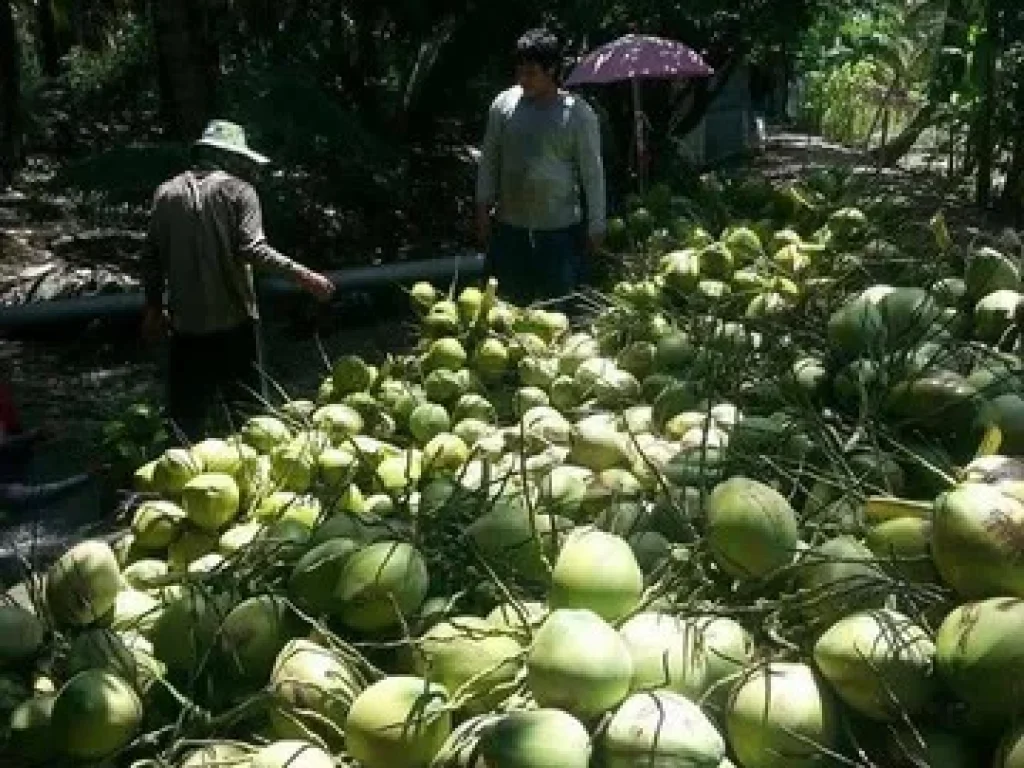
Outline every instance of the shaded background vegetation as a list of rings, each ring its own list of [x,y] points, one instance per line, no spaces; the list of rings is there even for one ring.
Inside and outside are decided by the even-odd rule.
[[[245,123],[255,144],[274,156],[277,169],[264,180],[265,203],[273,239],[315,264],[384,260],[469,240],[467,201],[474,167],[465,147],[478,141],[487,102],[509,79],[511,45],[524,28],[545,23],[561,33],[571,57],[632,30],[685,40],[725,75],[742,62],[753,64],[760,90],[804,80],[791,115],[829,138],[872,149],[879,165],[895,164],[923,137],[945,136],[956,173],[976,173],[979,203],[1019,219],[1024,178],[1024,98],[1021,83],[1024,12],[1015,0],[690,0],[562,0],[486,3],[475,0],[176,0],[0,0],[0,186],[29,166],[96,221],[139,224],[153,186],[184,163],[184,148],[211,115],[221,115]],[[652,85],[647,104],[654,126],[673,125],[677,136],[697,124],[723,78],[682,88]],[[618,174],[623,168],[630,130],[627,86],[587,94],[601,101],[608,115],[608,164]],[[655,175],[678,177],[666,131],[654,131]]]

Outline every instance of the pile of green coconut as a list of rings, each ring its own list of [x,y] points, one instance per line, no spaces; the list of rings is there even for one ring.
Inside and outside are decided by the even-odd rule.
[[[1,750],[8,765],[263,768],[550,768],[914,766],[1021,768],[1024,762],[1024,428],[1024,382],[1016,333],[1023,303],[1019,259],[988,248],[972,251],[963,270],[926,285],[845,285],[834,277],[863,244],[854,234],[862,219],[847,210],[832,217],[830,234],[813,242],[788,229],[762,236],[747,226],[667,245],[646,270],[575,314],[502,302],[495,283],[444,293],[424,282],[409,292],[420,330],[415,350],[372,361],[342,355],[309,399],[291,399],[248,419],[237,432],[170,449],[137,471],[130,525],[114,542],[82,541],[8,591],[0,612],[0,696],[7,724]]]

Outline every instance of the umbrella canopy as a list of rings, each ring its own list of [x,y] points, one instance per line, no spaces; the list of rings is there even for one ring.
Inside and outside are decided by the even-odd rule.
[[[682,43],[653,36],[630,34],[606,44],[586,55],[566,81],[567,86],[606,83],[643,78],[658,79],[705,77],[712,75],[714,70],[706,64],[700,55]]]

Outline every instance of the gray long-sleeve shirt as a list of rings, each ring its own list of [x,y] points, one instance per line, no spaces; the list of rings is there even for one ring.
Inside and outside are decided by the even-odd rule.
[[[162,184],[154,195],[142,274],[149,304],[160,304],[166,288],[168,309],[173,329],[185,333],[207,333],[230,329],[258,315],[251,265],[286,273],[297,274],[303,267],[270,247],[264,234],[261,208],[257,194],[250,184],[223,171],[187,171]]]
[[[524,98],[522,89],[517,86],[500,93],[490,107],[477,180],[476,201],[484,205],[496,204],[496,217],[503,223],[536,230],[562,229],[582,221],[581,189],[586,195],[588,228],[591,233],[603,233],[606,227],[606,192],[601,153],[599,121],[593,109],[583,99],[560,90],[557,100],[549,104],[540,104]]]

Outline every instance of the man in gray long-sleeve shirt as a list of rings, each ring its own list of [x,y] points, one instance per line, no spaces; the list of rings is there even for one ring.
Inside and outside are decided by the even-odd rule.
[[[168,416],[193,440],[200,434],[209,411],[219,398],[229,407],[264,392],[257,321],[258,313],[251,266],[285,273],[318,298],[327,299],[335,288],[329,279],[289,259],[270,246],[263,231],[261,206],[255,189],[242,178],[268,159],[247,148],[243,129],[229,122],[214,120],[193,148],[194,168],[163,183],[154,194],[144,269],[147,305],[144,329],[151,338],[159,335],[169,320],[170,332],[167,391]]]
[[[601,154],[599,121],[593,109],[580,98],[558,88],[557,72],[561,56],[557,39],[545,30],[530,30],[517,42],[516,86],[499,94],[490,107],[477,180],[477,227],[481,245],[488,250],[487,271],[498,280],[500,294],[521,304],[540,299],[566,296],[576,288],[583,266],[584,250],[599,248],[605,231],[605,185]],[[580,227],[584,218],[581,190],[586,200],[586,232]],[[491,227],[492,207],[497,226]]]

